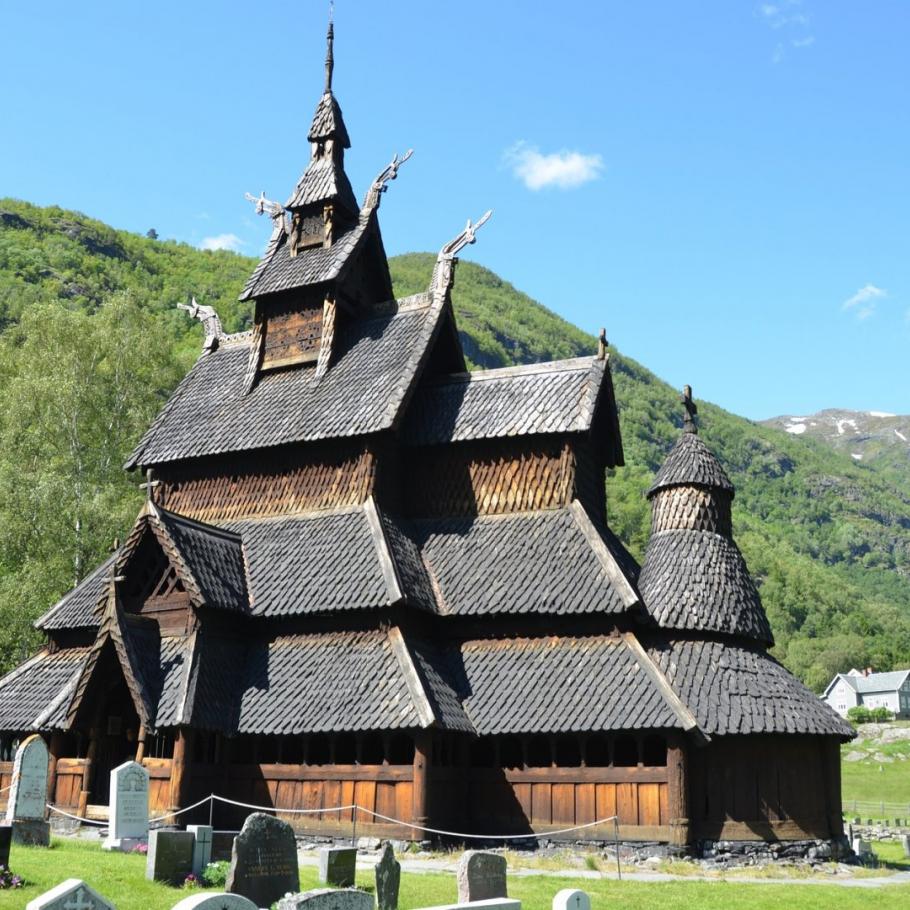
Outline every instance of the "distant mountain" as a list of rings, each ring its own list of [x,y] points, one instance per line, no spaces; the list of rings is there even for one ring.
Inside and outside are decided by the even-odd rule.
[[[256,260],[225,252],[214,253],[116,230],[78,213],[0,198],[0,625],[0,669],[13,663],[37,641],[28,624],[72,584],[74,562],[85,570],[103,559],[113,535],[123,537],[142,500],[137,477],[125,477],[119,467],[139,433],[200,351],[201,329],[173,306],[192,295],[218,309],[228,331],[249,327],[250,309],[235,299]],[[862,665],[884,670],[910,665],[910,470],[899,468],[907,450],[886,457],[884,443],[910,430],[899,418],[859,418],[841,411],[839,420],[856,420],[856,435],[882,431],[882,450],[832,446],[805,417],[806,430],[793,432],[800,419],[786,418],[777,426],[759,425],[699,400],[700,430],[736,483],[735,534],[760,588],[776,639],[775,655],[813,687],[821,689],[835,672]],[[472,366],[485,368],[594,353],[596,341],[480,265],[460,263],[453,296],[465,351]],[[609,524],[640,560],[647,540],[650,512],[643,493],[681,429],[679,393],[641,365],[610,348],[627,465],[606,479]],[[390,263],[396,294],[403,296],[425,289],[435,257],[424,252],[394,257]],[[60,416],[70,400],[87,416],[82,425]],[[109,443],[112,408],[123,431]],[[85,457],[112,446],[97,466]]]
[[[859,462],[889,467],[903,472],[910,478],[910,415],[901,416],[880,411],[856,411],[837,409],[828,409],[806,416],[786,415],[763,421],[764,425],[779,428],[792,435],[818,439]]]

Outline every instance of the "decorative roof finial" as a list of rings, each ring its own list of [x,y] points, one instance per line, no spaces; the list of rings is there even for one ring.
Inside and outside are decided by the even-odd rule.
[[[325,72],[326,76],[324,92],[327,94],[332,92],[332,80],[334,63],[333,52],[334,28],[333,24],[334,12],[334,2],[330,2],[329,9],[329,20],[327,36],[327,53],[325,65]]]
[[[685,385],[683,389],[683,394],[680,400],[683,403],[686,413],[683,424],[683,433],[697,434],[698,430],[694,418],[698,411],[697,407],[692,397],[692,390],[689,385]]]
[[[194,296],[190,305],[178,303],[177,308],[187,311],[191,317],[196,319],[202,323],[205,329],[205,339],[203,345],[203,351],[213,351],[225,336],[220,319],[213,307],[198,304]]]
[[[606,360],[606,352],[608,345],[607,337],[605,328],[601,328],[598,339],[598,347],[597,360]]]

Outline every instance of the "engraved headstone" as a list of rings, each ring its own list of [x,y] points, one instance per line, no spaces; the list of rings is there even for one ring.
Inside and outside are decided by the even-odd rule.
[[[554,897],[552,904],[552,910],[591,910],[591,901],[590,896],[585,892],[578,889],[561,889]]]
[[[242,895],[253,901],[257,907],[267,907],[287,893],[300,891],[296,841],[293,830],[290,825],[270,815],[257,812],[248,816],[240,832],[234,840],[231,861],[226,884],[226,891]]]
[[[194,835],[194,845],[192,867],[193,874],[199,876],[203,870],[212,860],[213,827],[209,825],[187,825],[186,830]]]
[[[9,858],[11,841],[12,829],[9,824],[0,825],[0,865],[9,868]]]
[[[37,734],[24,739],[17,749],[14,762],[12,782],[8,801],[6,819],[12,826],[12,839],[15,843],[27,845],[50,846],[49,825],[45,820],[47,796],[48,751],[43,739]]]
[[[355,881],[356,859],[357,852],[355,848],[342,847],[320,848],[318,856],[318,881],[329,886],[340,888],[348,888],[353,886]]]
[[[97,892],[83,881],[78,879],[68,879],[49,891],[33,899],[26,906],[26,910],[116,910],[115,905]]]
[[[129,761],[112,770],[110,774],[110,826],[108,836],[102,845],[104,849],[129,852],[138,845],[147,841],[149,829],[149,773],[140,763]]]
[[[902,846],[906,857],[910,857],[910,835],[906,834],[900,836],[900,841]]]
[[[193,834],[187,831],[153,830],[149,836],[146,871],[146,879],[165,882],[172,884],[182,884],[192,871],[194,840]]]
[[[400,883],[401,867],[395,856],[391,843],[386,842],[383,847],[380,859],[375,868],[375,891],[377,900],[378,910],[397,910]]]
[[[465,903],[497,898],[507,897],[506,860],[504,856],[495,853],[468,850],[464,852],[457,865],[458,903]]]
[[[189,896],[178,902],[171,910],[258,910],[255,904],[247,898],[237,894],[219,893],[203,893]]]
[[[367,892],[353,889],[315,889],[310,891],[284,896],[278,903],[278,910],[374,910],[373,896]]]

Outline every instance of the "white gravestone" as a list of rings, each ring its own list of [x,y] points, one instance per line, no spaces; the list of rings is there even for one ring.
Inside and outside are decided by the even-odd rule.
[[[211,862],[213,838],[213,827],[209,825],[186,825],[186,831],[194,834],[194,845],[192,867],[193,874],[199,876],[206,866]]]
[[[572,888],[560,890],[555,896],[552,903],[552,910],[591,910],[591,901],[590,897],[586,892]]]
[[[23,819],[35,819],[44,820],[47,797],[48,751],[43,739],[38,734],[27,737],[19,746],[15,756],[11,789],[7,809],[7,822]]]
[[[76,879],[69,879],[49,891],[35,898],[26,905],[26,910],[116,910],[115,905],[102,896],[83,881]]]
[[[111,771],[110,780],[110,826],[108,836],[102,845],[104,849],[128,852],[140,844],[147,842],[149,829],[149,773],[140,763],[129,761]]]

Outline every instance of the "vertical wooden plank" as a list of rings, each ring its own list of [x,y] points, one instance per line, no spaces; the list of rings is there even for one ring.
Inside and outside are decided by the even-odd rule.
[[[661,825],[666,825],[670,823],[669,798],[669,788],[667,783],[661,783],[657,785],[659,789],[659,813]],[[688,842],[687,837],[683,843]]]
[[[597,820],[598,816],[596,810],[596,793],[595,784],[589,783],[583,783],[577,785],[575,789],[575,824],[588,824]]]
[[[399,781],[395,786],[395,812],[393,813],[397,818],[406,820],[412,808],[413,802],[413,786],[411,781]]]
[[[324,782],[322,790],[323,801],[322,808],[330,809],[343,804],[341,782],[336,780],[328,780]],[[351,813],[329,812],[320,813],[319,818],[329,822],[339,823]]]
[[[340,804],[348,806],[354,803],[355,789],[355,782],[352,780],[344,780],[340,782],[341,786]],[[353,810],[349,809],[343,815],[345,819],[350,820],[353,816]]]
[[[609,783],[597,783],[595,787],[596,812],[597,820],[602,820],[607,819],[617,814],[616,785]]]
[[[361,812],[357,812],[357,824],[374,824],[375,820],[371,813],[375,808],[375,799],[376,781],[356,781],[354,784],[354,802],[357,806],[369,811]]]
[[[536,783],[532,784],[532,824],[549,825],[552,821],[552,785],[548,783]]]
[[[532,818],[532,788],[530,783],[515,783],[513,787],[515,797],[519,805],[524,821],[530,823]]]
[[[569,783],[552,784],[552,823],[561,826],[571,826],[575,824],[575,784]]]
[[[638,809],[638,822],[642,825],[660,825],[660,810],[659,783],[642,783],[637,785]]]
[[[375,808],[377,812],[390,817],[395,817],[396,809],[396,786],[394,782],[380,781],[376,783],[376,804]],[[377,822],[387,824],[387,821],[376,819]],[[402,821],[409,821],[406,818]]]
[[[619,817],[619,823],[622,825],[639,825],[638,814],[637,785],[628,783],[621,783],[616,785],[616,802],[617,808],[616,813]]]

